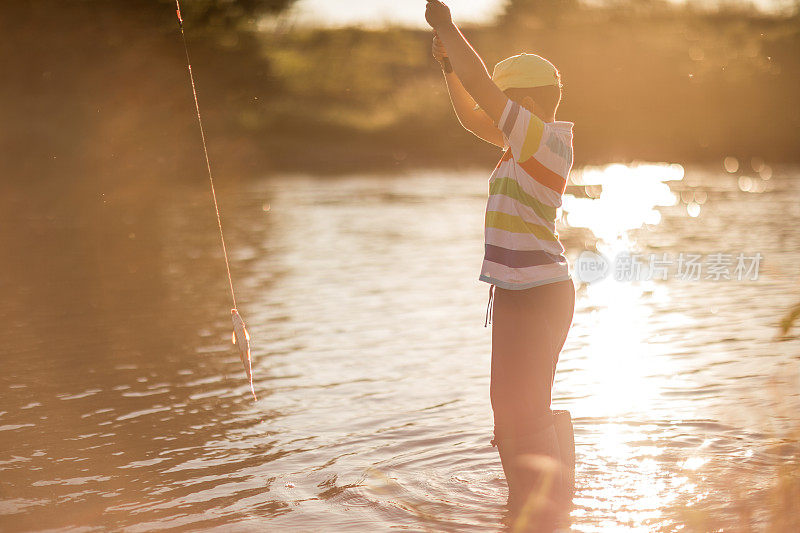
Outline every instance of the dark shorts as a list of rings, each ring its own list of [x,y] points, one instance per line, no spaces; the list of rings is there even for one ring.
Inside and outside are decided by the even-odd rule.
[[[575,302],[575,288],[571,279],[522,290],[508,290],[495,288],[492,317],[492,352],[490,393],[495,425],[495,438],[514,438],[533,433],[549,422],[551,395],[556,365],[572,321]]]

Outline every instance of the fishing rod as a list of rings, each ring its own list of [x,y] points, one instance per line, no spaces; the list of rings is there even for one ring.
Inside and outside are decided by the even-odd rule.
[[[224,257],[232,302],[231,317],[233,326],[232,341],[234,345],[238,345],[241,360],[246,373],[254,400],[258,400],[254,389],[250,345],[250,336],[244,321],[238,311],[228,256],[214,182],[210,159],[208,152],[205,132],[200,111],[196,88],[184,26],[179,0],[176,0],[176,12],[185,53],[189,76],[198,124],[201,136],[202,144],[215,211],[220,240]]]

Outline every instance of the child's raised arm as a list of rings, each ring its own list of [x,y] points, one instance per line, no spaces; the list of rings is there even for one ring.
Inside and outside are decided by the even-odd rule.
[[[452,20],[449,8],[439,0],[427,0],[425,17],[445,46],[454,70],[464,88],[485,112],[494,123],[498,124],[509,98],[493,82],[483,62],[455,25]]]
[[[459,121],[463,127],[478,137],[490,143],[503,147],[504,143],[502,132],[495,126],[490,118],[481,109],[475,109],[475,102],[463,86],[450,65],[445,47],[439,38],[435,35],[432,45],[432,53],[434,57],[442,66],[443,71],[449,94],[453,107]]]

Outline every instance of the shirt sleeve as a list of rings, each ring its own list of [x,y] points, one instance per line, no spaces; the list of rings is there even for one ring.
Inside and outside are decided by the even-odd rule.
[[[512,155],[517,162],[525,161],[538,151],[542,138],[544,127],[544,122],[528,110],[513,100],[509,99],[500,118],[498,126],[502,133],[506,144],[512,152]]]

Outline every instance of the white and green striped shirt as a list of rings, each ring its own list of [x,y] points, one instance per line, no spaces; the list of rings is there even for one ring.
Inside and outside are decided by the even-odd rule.
[[[485,253],[480,280],[505,289],[523,289],[570,279],[569,266],[555,228],[555,222],[573,160],[572,137],[573,122],[559,122],[546,123],[514,101],[509,100],[500,118],[499,127],[503,133],[507,148],[489,180],[489,193],[485,221]]]

